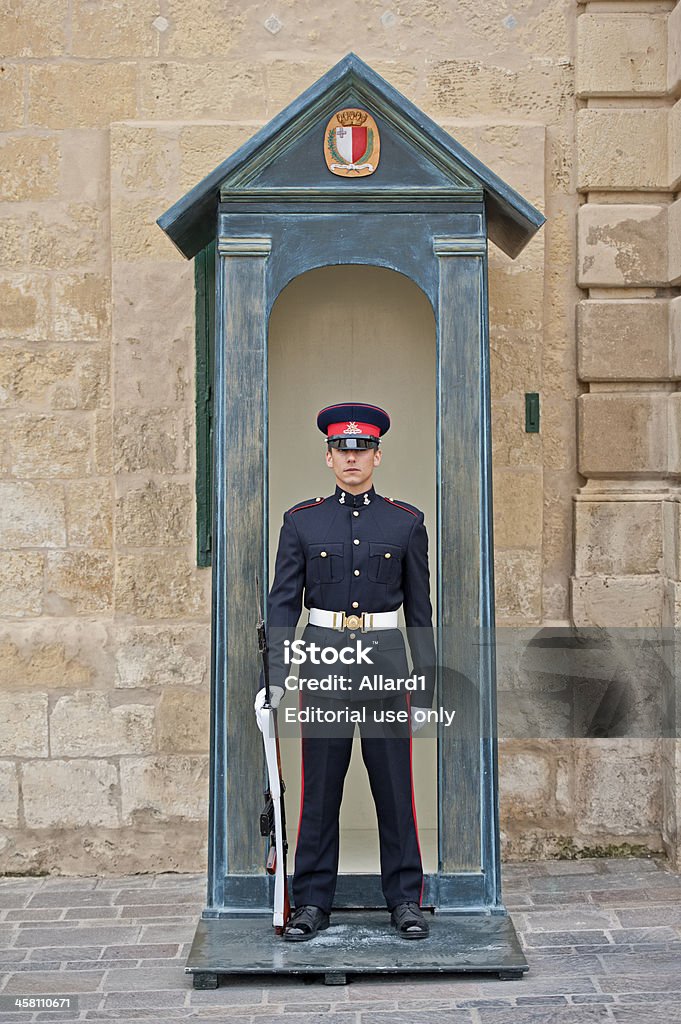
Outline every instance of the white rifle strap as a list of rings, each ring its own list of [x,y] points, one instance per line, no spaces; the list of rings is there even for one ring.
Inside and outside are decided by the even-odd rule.
[[[276,848],[276,864],[274,898],[273,927],[284,927],[284,891],[285,885],[283,844],[281,810],[281,789],[276,747],[275,724],[274,717],[276,713],[273,709],[263,708],[261,712],[263,724],[262,732],[268,772],[270,793],[273,801],[274,813]]]

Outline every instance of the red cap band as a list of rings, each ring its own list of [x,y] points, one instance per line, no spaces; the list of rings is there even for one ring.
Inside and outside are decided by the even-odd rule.
[[[339,435],[349,436],[347,437],[365,435],[378,438],[380,437],[380,431],[379,427],[366,423],[351,421],[330,424],[327,429],[327,437],[331,437]]]

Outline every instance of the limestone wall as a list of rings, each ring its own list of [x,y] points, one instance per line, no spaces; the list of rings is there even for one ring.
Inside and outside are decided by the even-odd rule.
[[[210,571],[195,568],[193,272],[154,223],[159,214],[349,50],[355,51],[545,213],[548,223],[514,263],[492,248],[490,273],[497,604],[499,623],[523,628],[552,623],[675,624],[678,586],[678,403],[681,248],[679,229],[681,12],[671,1],[611,0],[585,5],[566,0],[514,4],[422,0],[400,7],[344,0],[340,5],[157,0],[110,4],[80,0],[22,0],[0,14],[0,307],[0,868],[9,871],[199,870],[205,863]],[[501,768],[505,848],[512,854],[554,852],[562,842],[676,844],[678,751],[669,741],[534,741],[502,741]],[[524,395],[541,392],[541,434],[524,433]]]
[[[679,490],[678,436],[679,338],[678,314],[679,184],[678,127],[681,87],[679,57],[680,7],[672,5],[587,5],[577,20],[577,58],[576,185],[581,200],[577,225],[577,282],[584,293],[577,310],[578,375],[583,391],[578,400],[577,465],[584,478],[574,503],[575,561],[571,584],[573,621],[611,627],[640,626],[651,636],[661,629],[668,638],[678,625],[675,597],[679,578],[677,531]],[[670,854],[678,858],[678,742],[671,738],[645,744],[644,763],[635,758],[636,745],[620,743],[618,757],[633,757],[631,770],[622,777],[635,789],[643,776],[659,780],[659,795],[651,806]],[[673,701],[676,687],[672,681],[669,696]]]

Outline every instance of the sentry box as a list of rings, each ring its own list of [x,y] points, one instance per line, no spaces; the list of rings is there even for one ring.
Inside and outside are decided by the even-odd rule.
[[[204,452],[211,481],[205,544],[212,565],[211,784],[210,783],[208,893],[187,966],[196,987],[215,987],[220,975],[262,973],[320,975],[328,983],[344,982],[349,974],[386,972],[484,972],[517,978],[528,968],[501,897],[496,739],[488,272],[489,239],[513,260],[539,230],[545,218],[527,201],[352,53],[301,95],[157,220],[186,259],[197,258],[209,283],[206,318],[212,349],[212,444]],[[352,390],[361,398],[362,373],[368,373],[373,399],[395,410],[390,449],[376,478],[382,493],[400,495],[426,509],[438,646],[438,707],[456,708],[456,729],[441,724],[431,742],[417,742],[426,814],[420,818],[426,872],[422,906],[435,910],[428,941],[404,944],[390,930],[377,871],[363,869],[362,851],[350,858],[354,871],[342,866],[330,929],[311,943],[295,944],[278,939],[271,928],[272,880],[264,871],[263,840],[258,829],[264,777],[262,747],[251,707],[257,683],[255,578],[269,579],[270,549],[275,544],[283,510],[330,481],[306,478],[311,466],[322,465],[312,412]],[[352,797],[347,847],[361,831],[352,820]],[[288,812],[297,811],[294,777]]]

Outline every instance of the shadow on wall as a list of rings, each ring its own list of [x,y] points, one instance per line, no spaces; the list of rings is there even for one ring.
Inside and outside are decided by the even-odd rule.
[[[636,628],[566,627],[535,630],[496,629],[499,717],[499,737],[512,739],[575,738],[655,738],[677,736],[677,720],[674,667],[680,636],[678,631]]]

